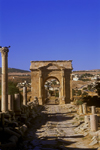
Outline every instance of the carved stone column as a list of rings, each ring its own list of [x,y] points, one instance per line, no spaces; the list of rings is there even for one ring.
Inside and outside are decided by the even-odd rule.
[[[96,114],[96,106],[91,106],[91,112],[92,114]]]
[[[83,110],[83,114],[86,114],[87,112],[87,103],[83,103],[82,106]]]
[[[21,105],[19,92],[18,94],[14,94],[14,110],[15,114],[21,114]]]
[[[95,113],[94,115],[90,115],[90,125],[91,131],[97,131],[98,129],[98,117]]]
[[[70,74],[70,100],[72,100],[72,74]]]
[[[23,105],[27,105],[27,87],[23,87]]]
[[[42,97],[42,72],[43,71],[39,70],[39,105],[42,105],[43,104]]]
[[[61,93],[62,97],[61,98],[61,102],[59,103],[64,104],[65,104],[65,100],[64,89],[64,69],[62,69],[61,72],[61,88],[62,86],[61,90],[62,88]]]
[[[1,109],[2,112],[7,112],[8,110],[8,57],[7,59],[8,55],[9,50],[8,47],[2,47],[0,50],[1,51],[2,59],[2,94]]]
[[[8,109],[9,111],[13,111],[14,109],[14,99],[13,95],[8,95]]]

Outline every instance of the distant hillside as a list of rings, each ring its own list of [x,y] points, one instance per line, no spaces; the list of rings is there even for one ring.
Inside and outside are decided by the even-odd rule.
[[[24,70],[13,68],[8,68],[8,73],[13,73],[11,72],[15,73],[14,72],[18,73],[22,73],[29,72],[31,71]],[[1,72],[1,66],[0,68],[0,74]]]
[[[100,72],[100,69],[96,69],[92,70],[78,70],[72,72]]]

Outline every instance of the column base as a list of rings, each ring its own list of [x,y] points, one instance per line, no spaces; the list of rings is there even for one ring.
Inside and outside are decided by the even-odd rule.
[[[60,104],[65,104],[65,97],[62,97],[60,100]]]

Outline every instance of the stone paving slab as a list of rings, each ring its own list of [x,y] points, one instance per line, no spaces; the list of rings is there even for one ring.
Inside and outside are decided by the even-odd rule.
[[[84,136],[84,134],[80,133],[76,134],[76,129],[78,132],[79,128],[78,126],[77,128],[75,127],[79,124],[77,123],[75,124],[74,116],[76,116],[76,114],[69,114],[69,110],[71,106],[72,107],[71,105],[45,105],[46,111],[43,111],[39,121],[37,117],[37,119],[33,124],[33,126],[28,133],[25,138],[26,142],[24,140],[25,147],[22,149],[29,150],[83,150],[81,149],[87,150],[89,147],[92,150],[93,147],[85,142],[84,141],[86,140],[83,140]],[[92,142],[91,140],[90,144]],[[75,130],[73,129],[76,128]],[[82,126],[81,127],[82,129]],[[87,126],[86,127],[87,129]]]

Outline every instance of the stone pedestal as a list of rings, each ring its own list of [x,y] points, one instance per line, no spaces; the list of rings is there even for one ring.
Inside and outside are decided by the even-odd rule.
[[[92,114],[96,114],[96,106],[91,106],[91,112]]]
[[[23,87],[23,105],[27,105],[27,87]]]
[[[98,129],[98,119],[96,114],[94,115],[90,115],[90,125],[91,131],[97,131]]]
[[[8,109],[9,111],[13,111],[14,109],[14,99],[13,95],[8,95]]]
[[[19,94],[14,94],[14,110],[15,114],[21,114],[21,109],[20,96]]]
[[[4,47],[0,48],[0,49],[2,57],[2,93],[1,108],[2,113],[3,112],[7,112],[8,110],[8,55],[9,49],[7,47]]]
[[[39,99],[39,105],[43,105],[43,102],[42,97],[39,97],[38,101]]]
[[[82,115],[83,113],[82,105],[79,105],[79,115]]]
[[[83,110],[83,114],[87,114],[87,105],[88,104],[84,103],[82,105]]]

